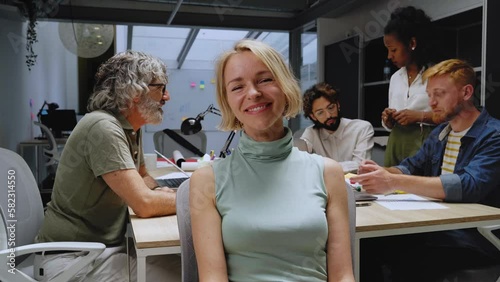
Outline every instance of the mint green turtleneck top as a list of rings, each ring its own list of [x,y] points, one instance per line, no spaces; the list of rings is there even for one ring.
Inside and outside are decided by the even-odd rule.
[[[230,281],[327,281],[326,250],[328,231],[326,215],[327,195],[323,178],[324,162],[321,156],[300,151],[292,145],[292,134],[290,129],[285,128],[286,136],[281,139],[270,142],[256,142],[243,132],[237,148],[229,157],[214,163],[216,190],[216,206],[222,218],[222,235]]]

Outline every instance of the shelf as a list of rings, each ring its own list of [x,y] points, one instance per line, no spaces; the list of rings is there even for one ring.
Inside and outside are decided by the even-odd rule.
[[[368,86],[373,86],[389,84],[390,80],[384,80],[386,81],[382,81],[368,82],[363,84],[363,86],[367,87]]]

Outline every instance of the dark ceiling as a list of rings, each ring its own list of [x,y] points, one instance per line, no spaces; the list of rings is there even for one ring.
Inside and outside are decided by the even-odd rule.
[[[26,9],[27,3],[34,2],[42,3],[42,15],[52,20],[62,20],[85,21],[119,24],[141,24],[204,27],[222,27],[264,30],[291,30],[302,27],[320,17],[334,17],[342,14],[359,5],[363,0],[229,0],[77,0],[2,0],[1,4],[17,6],[23,13]]]

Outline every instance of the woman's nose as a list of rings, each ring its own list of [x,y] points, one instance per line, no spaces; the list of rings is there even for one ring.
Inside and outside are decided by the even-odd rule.
[[[251,99],[261,96],[262,93],[253,85],[251,85],[248,90],[248,95],[249,97],[247,98]]]

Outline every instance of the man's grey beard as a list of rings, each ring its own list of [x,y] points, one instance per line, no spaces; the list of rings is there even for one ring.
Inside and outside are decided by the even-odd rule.
[[[150,124],[157,125],[161,123],[163,119],[163,110],[159,107],[161,106],[160,102],[155,101],[152,99],[148,97],[146,97],[138,106],[139,111],[141,115],[145,120],[147,124]]]

